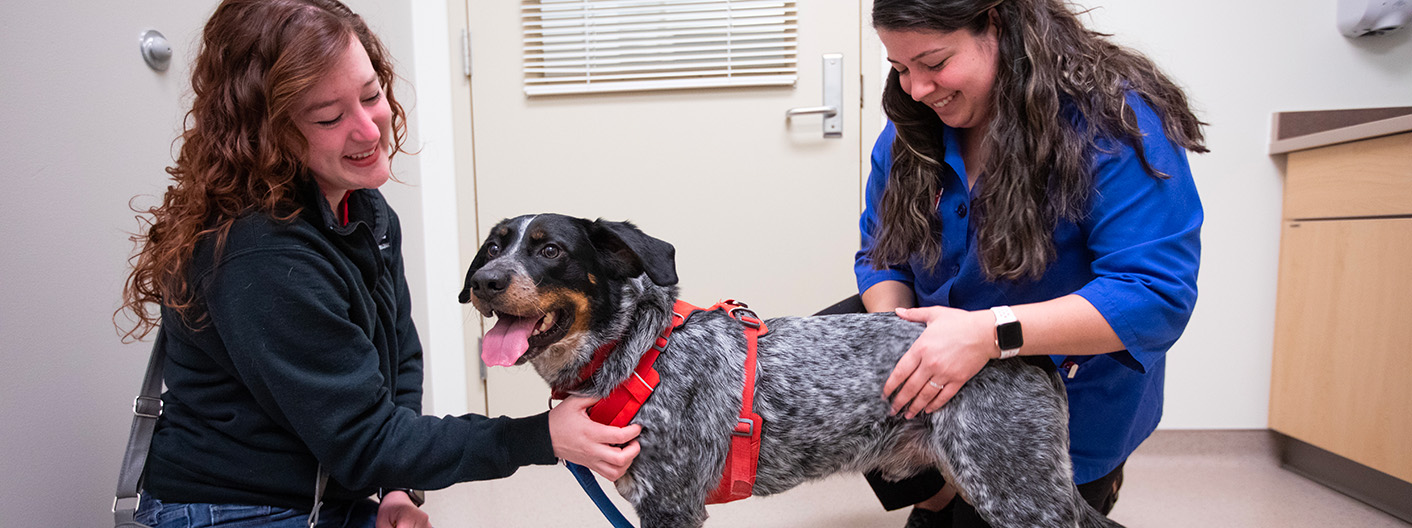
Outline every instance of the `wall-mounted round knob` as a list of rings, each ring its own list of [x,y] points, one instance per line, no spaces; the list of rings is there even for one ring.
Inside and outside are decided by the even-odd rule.
[[[155,30],[149,30],[142,35],[141,42],[141,50],[143,58],[152,69],[159,71],[167,71],[172,55],[172,49],[166,38],[159,32]]]

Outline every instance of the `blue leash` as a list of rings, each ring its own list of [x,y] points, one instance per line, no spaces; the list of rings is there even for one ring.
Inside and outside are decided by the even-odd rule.
[[[565,465],[575,477],[578,482],[614,528],[633,528],[632,524],[628,521],[604,493],[591,471],[585,467],[565,460]]]

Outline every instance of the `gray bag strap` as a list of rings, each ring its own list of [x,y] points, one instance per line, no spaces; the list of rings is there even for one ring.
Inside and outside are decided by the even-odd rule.
[[[160,395],[163,382],[166,336],[165,332],[159,328],[140,391],[133,404],[134,415],[117,485],[112,511],[115,517],[115,528],[148,528],[135,521],[140,482],[157,420],[163,410]]]
[[[157,421],[162,411],[161,391],[163,384],[166,336],[165,332],[159,329],[139,394],[134,400],[133,409],[134,416],[120,471],[112,510],[115,520],[115,528],[150,528],[134,520],[138,504],[140,483]],[[308,521],[309,528],[313,528],[317,523],[329,474],[319,465],[316,479],[313,509]]]
[[[321,508],[323,504],[322,500],[329,477],[329,473],[324,470],[321,463],[318,467],[315,485],[314,504],[310,515],[308,519],[308,524],[309,528],[313,528],[317,525]]]

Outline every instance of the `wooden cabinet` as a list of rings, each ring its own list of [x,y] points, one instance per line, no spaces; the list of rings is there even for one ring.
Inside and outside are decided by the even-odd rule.
[[[1286,223],[1283,230],[1269,426],[1277,431],[1409,482],[1412,477],[1412,374],[1412,218],[1317,220]]]
[[[1384,474],[1404,484],[1412,481],[1412,341],[1412,131],[1301,149],[1288,153],[1278,285],[1269,427],[1282,434]]]
[[[1284,216],[1285,220],[1331,219],[1412,215],[1412,132],[1408,132],[1288,153],[1284,199]]]

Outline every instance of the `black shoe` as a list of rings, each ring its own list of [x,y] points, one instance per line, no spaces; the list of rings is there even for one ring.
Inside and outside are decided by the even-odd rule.
[[[918,507],[913,507],[907,521],[905,528],[949,528],[952,526],[951,517],[951,510],[949,507],[939,511],[934,511],[925,509]]]

